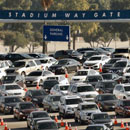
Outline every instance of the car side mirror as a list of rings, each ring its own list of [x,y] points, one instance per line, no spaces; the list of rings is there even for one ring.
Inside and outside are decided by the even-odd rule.
[[[29,67],[29,65],[26,65],[26,67]]]

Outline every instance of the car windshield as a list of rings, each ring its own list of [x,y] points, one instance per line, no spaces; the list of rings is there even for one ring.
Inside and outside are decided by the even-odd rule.
[[[3,79],[3,81],[14,81],[16,77],[17,76],[5,76]]]
[[[37,113],[33,113],[33,118],[38,118],[45,117],[49,117],[47,113],[45,112],[35,112]]]
[[[97,105],[93,104],[89,105],[82,105],[82,110],[94,110],[98,109]]]
[[[123,105],[126,106],[130,106],[130,101],[129,100],[127,101],[123,101]]]
[[[55,85],[60,83],[56,80],[51,80],[53,81],[49,80],[51,81],[47,80],[49,81],[45,81],[43,85],[43,89],[45,87],[49,87],[47,86],[52,87]]]
[[[32,91],[32,96],[36,97],[37,96],[42,96],[47,95],[46,92],[45,92],[41,90],[35,90],[37,91]]]
[[[87,61],[90,61],[101,60],[101,57],[92,57]]]
[[[95,89],[91,86],[80,86],[82,87],[77,87],[77,92],[82,92],[95,91]]]
[[[88,71],[79,71],[74,75],[77,76],[87,76],[88,75]]]
[[[6,88],[6,90],[11,90],[22,89],[17,85],[7,85]]]
[[[116,61],[120,59],[110,59],[108,62],[108,64],[112,64],[116,62]]]
[[[102,77],[100,76],[91,76],[93,77],[88,77],[88,82],[97,82],[102,80]]]
[[[20,104],[20,108],[23,109],[34,109],[35,108],[33,104]]]
[[[109,114],[94,114],[93,117],[94,120],[106,119],[110,119],[111,118],[107,115]]]
[[[39,123],[38,126],[38,130],[45,130],[58,129],[57,125],[55,124],[57,123],[51,122],[48,122],[44,123]]]
[[[79,98],[74,98],[76,99],[66,99],[66,105],[78,104],[82,102],[83,101]]]
[[[58,65],[65,65],[69,62],[67,60],[59,60]]]
[[[91,126],[87,127],[87,129],[85,130],[104,130],[103,126]]]
[[[113,100],[117,100],[117,99],[115,95],[102,95],[101,99],[103,100],[101,101]]]
[[[60,90],[64,91],[68,90],[69,86],[70,85],[63,85],[65,86],[60,86]]]
[[[107,88],[105,89],[110,88],[114,88],[116,84],[116,82],[106,82],[102,84],[103,88]]]
[[[111,80],[112,78],[112,74],[102,74],[103,79],[106,80]]]
[[[124,87],[125,91],[130,91],[130,86],[126,86],[128,87]]]
[[[38,72],[33,72],[29,73],[28,77],[29,76],[41,76],[42,74],[42,72],[40,71],[36,71]]]
[[[14,103],[12,102],[16,103],[14,102],[19,102],[23,101],[19,98],[17,97],[11,98],[12,97],[8,98],[5,98],[5,103]]]
[[[126,67],[127,62],[126,61],[122,61],[120,62],[116,62],[114,65],[114,67]]]
[[[50,97],[50,99],[52,102],[55,101],[60,101],[60,97],[62,96],[54,96]]]
[[[14,62],[13,65],[15,67],[24,67],[25,66],[25,62],[24,61],[20,61],[18,62]]]

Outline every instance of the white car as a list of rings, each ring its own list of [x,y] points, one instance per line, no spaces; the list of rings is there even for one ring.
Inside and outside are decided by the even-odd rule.
[[[69,86],[71,85],[69,84],[64,84],[66,85],[62,84],[56,84],[52,89],[51,87],[50,93],[56,95],[56,94],[61,95],[67,95]]]
[[[57,60],[55,58],[51,57],[46,57],[42,58],[39,58],[40,61],[42,65],[42,69],[44,70],[48,70],[49,67],[57,62]]]
[[[0,86],[0,90],[3,96],[13,96],[24,97],[25,96],[25,92],[23,88],[18,85],[14,83],[12,84],[4,84]]]
[[[46,71],[42,70],[36,70],[38,71],[34,71],[28,74],[25,78],[26,87],[27,86],[36,86],[38,82],[40,86],[41,85],[42,85],[45,80],[46,80],[48,76],[54,76],[54,73],[53,73],[49,71],[48,71],[44,70]]]
[[[90,67],[97,70],[97,68],[98,70],[101,64],[102,66],[110,60],[110,57],[105,55],[95,55],[91,57],[83,63],[83,67],[86,69],[90,68]]]
[[[76,124],[77,122],[81,124],[85,123],[89,123],[89,119],[91,114],[94,113],[99,112],[97,113],[101,112],[97,104],[93,102],[83,102],[82,104],[81,102],[75,110],[75,116],[74,116]]]
[[[68,90],[68,94],[71,95],[75,94],[79,96],[85,101],[94,101],[95,97],[99,94],[98,93],[95,89],[91,84],[81,83],[74,83],[76,84],[71,84]]]
[[[75,72],[77,73],[73,76],[72,77],[70,83],[80,82],[85,81],[86,77],[89,75],[97,75],[100,73],[95,70],[91,69],[80,69],[82,70],[78,70],[78,72]]]
[[[76,95],[73,95],[69,96],[63,96],[60,98],[59,111],[59,115],[65,118],[66,116],[70,116],[74,115],[74,110],[78,105],[79,103],[83,102],[81,97],[80,97]]]
[[[110,130],[110,128],[109,128],[104,124],[91,124],[93,125],[88,125],[86,129],[87,130],[94,130],[98,129],[103,130]]]
[[[6,77],[6,72],[2,69],[0,69],[0,79],[2,79],[5,75]]]
[[[114,89],[113,92],[114,95],[119,99],[130,99],[130,83],[126,83],[128,84],[117,84]]]
[[[6,69],[6,72],[7,74],[16,73],[21,75],[24,76],[28,75],[29,73],[36,70],[40,70],[41,68],[41,67],[40,63],[41,65],[40,61],[36,60],[38,61],[34,61],[37,59],[24,59],[26,60],[22,60],[16,61],[14,62],[12,67],[8,69]]]
[[[59,83],[60,84],[64,84],[62,85],[69,84],[69,82],[67,78],[66,79],[64,75],[55,75],[53,76],[48,76],[46,80],[53,80],[53,79],[58,81]]]

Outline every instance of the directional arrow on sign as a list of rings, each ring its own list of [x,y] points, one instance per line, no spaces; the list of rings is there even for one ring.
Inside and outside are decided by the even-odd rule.
[[[69,38],[67,34],[66,36],[66,40],[70,39]]]
[[[46,34],[44,38],[46,41],[47,37]]]

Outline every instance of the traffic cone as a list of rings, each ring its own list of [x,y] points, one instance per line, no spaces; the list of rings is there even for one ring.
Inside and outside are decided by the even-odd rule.
[[[69,130],[68,123],[66,121],[65,130]]]
[[[121,121],[121,128],[124,128],[124,124],[122,120]]]
[[[65,72],[65,78],[68,78],[69,77],[68,72]]]
[[[99,72],[102,73],[102,64],[100,64],[99,67]]]
[[[61,118],[61,124],[60,124],[62,128],[64,125],[63,118]]]
[[[36,90],[37,88],[37,90],[40,89],[39,84],[39,82],[37,82]]]
[[[58,119],[56,115],[55,118],[55,122],[58,123]]]
[[[27,92],[28,91],[27,88],[24,88],[24,91]]]
[[[117,122],[116,116],[115,115],[114,125],[115,125],[119,124]]]
[[[7,125],[7,124],[6,122],[4,130],[8,130]]]
[[[126,130],[129,130],[128,123],[126,123]]]
[[[3,118],[1,118],[1,126],[5,125],[4,124]]]
[[[72,130],[71,124],[69,124],[69,130]]]

